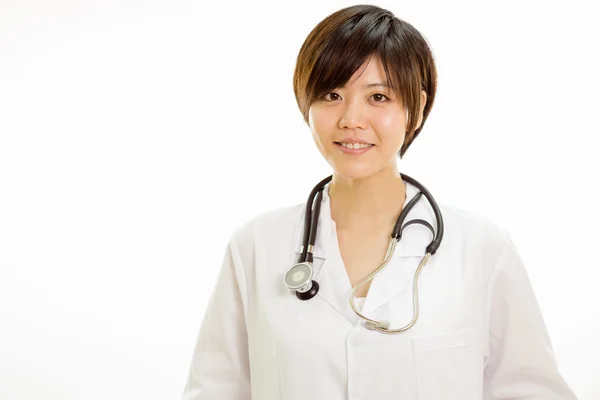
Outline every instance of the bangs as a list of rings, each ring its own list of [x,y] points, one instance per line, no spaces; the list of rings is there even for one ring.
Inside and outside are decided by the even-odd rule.
[[[386,40],[390,27],[389,20],[384,16],[373,21],[374,15],[369,18],[358,19],[354,18],[347,21],[336,30],[332,32],[323,44],[323,50],[315,61],[314,66],[309,77],[308,91],[317,96],[332,89],[345,85],[356,71],[365,63],[371,55],[378,54],[384,66],[390,57],[386,52]],[[393,85],[386,71],[388,85]]]

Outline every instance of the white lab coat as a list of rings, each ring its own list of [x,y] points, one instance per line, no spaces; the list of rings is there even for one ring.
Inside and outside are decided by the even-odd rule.
[[[368,330],[351,309],[348,298],[351,287],[339,250],[327,189],[323,197],[314,254],[314,279],[321,285],[318,294],[312,300],[300,301],[283,283],[284,274],[296,263],[301,250],[305,204],[300,204],[259,215],[239,228],[232,236],[201,326],[182,400],[360,400],[384,399],[425,400],[525,399],[530,400],[577,399],[559,372],[545,325],[523,263],[507,232],[483,216],[440,204],[445,230],[441,246],[421,271],[418,290],[420,311],[417,323],[406,333],[390,335]],[[407,226],[390,262],[373,280],[362,308],[363,314],[377,320],[388,320],[391,328],[403,327],[412,319],[412,283],[415,270],[432,238],[430,230],[419,224]],[[436,227],[435,215],[423,195],[404,221],[420,218]],[[406,182],[407,194],[405,205],[418,191]]]

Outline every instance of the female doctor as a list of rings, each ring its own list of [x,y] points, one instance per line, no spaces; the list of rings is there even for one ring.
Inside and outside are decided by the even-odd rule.
[[[318,149],[332,169],[332,175],[315,186],[307,202],[262,214],[245,223],[232,235],[202,323],[182,399],[187,400],[359,400],[386,399],[420,400],[531,399],[542,400],[577,399],[559,372],[549,337],[524,265],[507,231],[480,215],[438,204],[422,183],[397,171],[396,156],[402,157],[422,129],[433,104],[436,91],[436,66],[426,40],[415,28],[384,9],[371,5],[358,5],[339,10],[323,20],[311,31],[298,56],[293,82],[296,99]]]

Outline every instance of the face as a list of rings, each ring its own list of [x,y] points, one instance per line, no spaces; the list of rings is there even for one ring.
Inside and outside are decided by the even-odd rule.
[[[349,179],[362,179],[388,168],[396,169],[396,158],[405,138],[407,114],[401,99],[397,97],[391,89],[385,86],[386,80],[385,70],[377,57],[372,57],[366,61],[343,87],[334,89],[315,101],[309,109],[309,124],[313,138],[319,150],[336,174]],[[373,145],[365,150],[346,150],[338,143],[353,139],[363,141]]]

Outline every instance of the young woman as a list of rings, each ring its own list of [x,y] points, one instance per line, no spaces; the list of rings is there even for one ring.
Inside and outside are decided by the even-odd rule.
[[[415,28],[384,9],[371,5],[357,5],[334,12],[313,29],[299,52],[293,83],[296,99],[318,149],[332,169],[332,176],[317,184],[307,202],[257,216],[239,228],[232,237],[203,321],[183,398],[187,400],[413,399],[428,400],[522,399],[539,400],[577,399],[558,371],[545,325],[522,261],[507,232],[481,215],[438,204],[422,183],[397,171],[397,156],[403,156],[422,129],[435,101],[437,68],[426,40]]]

